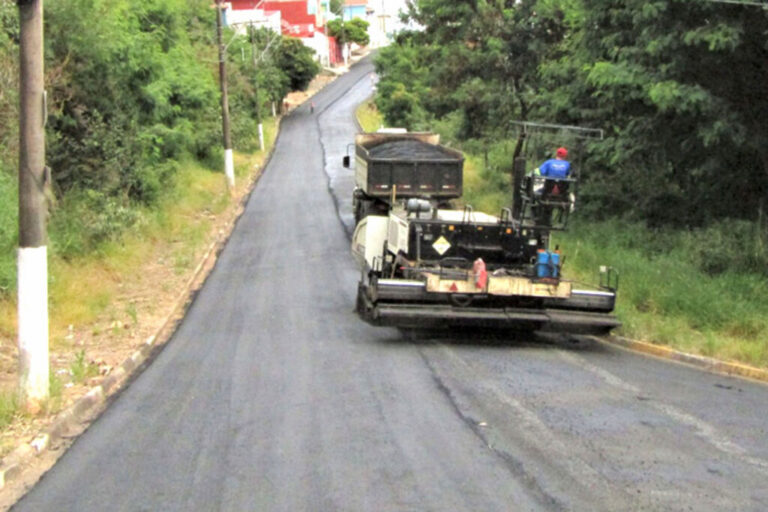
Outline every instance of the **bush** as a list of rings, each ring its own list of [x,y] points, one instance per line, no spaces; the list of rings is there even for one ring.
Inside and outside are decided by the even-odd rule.
[[[404,84],[397,82],[385,82],[378,85],[379,91],[375,100],[377,108],[384,113],[388,125],[398,127],[402,127],[412,131],[420,129],[425,120],[425,114],[417,98],[414,94],[409,92]]]
[[[66,258],[81,256],[98,248],[100,243],[116,240],[129,228],[136,224],[141,218],[140,211],[126,199],[108,195],[95,190],[84,190],[70,193],[61,201],[51,217],[49,227],[51,253]]]
[[[197,57],[205,48],[194,48],[186,29],[190,14],[200,14],[204,1],[193,2],[152,0],[138,4],[121,0],[105,0],[97,3],[80,0],[63,5],[53,4],[47,11],[47,56],[50,68],[59,68],[59,74],[52,78],[52,108],[49,125],[49,151],[53,175],[60,193],[78,189],[93,189],[107,195],[122,196],[146,204],[152,204],[173,166],[157,165],[179,158],[186,153],[203,153],[211,137],[197,135],[216,130],[218,92],[213,69]],[[94,17],[99,17],[99,24],[90,23]],[[206,15],[212,20],[213,12]]]
[[[17,179],[3,167],[0,161],[0,253],[4,256],[0,257],[0,297],[10,295],[16,288],[16,249],[18,245],[18,186]]]
[[[759,274],[729,262],[729,269],[713,276],[702,269],[706,263],[736,257],[728,242],[710,244],[707,248],[702,248],[702,241],[723,240],[732,235],[730,222],[715,227],[686,234],[678,231],[650,231],[641,224],[615,220],[607,222],[575,222],[570,232],[555,234],[556,243],[561,244],[566,260],[564,273],[567,277],[594,282],[598,266],[607,264],[616,268],[621,274],[617,308],[626,333],[661,342],[684,342],[685,336],[694,336],[685,347],[700,351],[709,350],[706,345],[708,337],[717,340],[728,337],[750,340],[763,340],[768,329],[768,290],[764,270]],[[763,352],[757,347],[749,358],[753,362],[762,361]],[[747,234],[750,227],[742,226]]]
[[[147,209],[156,208],[175,183],[180,161],[196,160],[212,170],[222,171],[223,156],[214,24],[215,13],[207,0],[72,0],[68,2],[52,2],[46,6],[45,45],[49,115],[47,127],[47,163],[51,169],[56,198],[48,228],[52,253],[67,259],[99,249],[100,244],[117,239],[140,221]],[[250,51],[250,40],[231,34],[230,71],[233,137],[239,150],[256,147],[256,106],[264,107],[265,98],[282,99],[290,84],[304,89],[318,70],[311,51],[296,40],[283,40],[276,34],[258,30],[259,49],[278,41],[271,49],[272,60],[259,68],[259,76],[253,74],[253,62],[241,62],[240,50]],[[15,290],[18,205],[16,175],[18,147],[18,7],[9,0],[0,0],[0,251],[0,296]],[[255,98],[256,80],[262,96]]]
[[[768,247],[765,227],[759,223],[740,220],[727,219],[702,229],[691,232],[685,239],[686,253],[690,255],[692,261],[704,272],[710,275],[718,275],[728,271],[762,273],[768,277]]]

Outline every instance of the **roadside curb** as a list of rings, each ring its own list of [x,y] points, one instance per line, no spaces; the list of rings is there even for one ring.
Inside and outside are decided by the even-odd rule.
[[[603,342],[619,346],[639,353],[686,364],[715,373],[755,380],[768,384],[768,370],[762,369],[739,363],[724,361],[699,355],[682,352],[669,347],[613,335],[605,338],[596,338]]]
[[[249,188],[236,205],[233,218],[219,231],[215,239],[208,247],[164,321],[154,334],[146,339],[143,345],[104,378],[100,384],[92,388],[69,407],[57,415],[51,424],[30,442],[19,446],[3,458],[0,467],[0,492],[11,481],[19,476],[30,461],[56,446],[65,438],[74,437],[83,431],[89,422],[102,412],[110,398],[115,395],[125,382],[159,349],[170,339],[183,315],[192,303],[196,293],[202,286],[213,268],[221,251],[233,232],[255,187],[272,158],[280,135],[281,117],[277,124],[277,134],[273,144],[258,171],[254,172]]]

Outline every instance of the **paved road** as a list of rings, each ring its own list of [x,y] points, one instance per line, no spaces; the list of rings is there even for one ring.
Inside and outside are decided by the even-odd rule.
[[[494,339],[482,334],[407,342],[395,330],[374,328],[360,322],[352,312],[357,275],[343,227],[351,222],[348,203],[350,182],[338,159],[353,134],[352,107],[371,92],[371,65],[363,62],[316,97],[315,115],[302,108],[285,120],[273,159],[215,269],[168,346],[17,506],[18,511],[150,511],[161,510],[306,511],[749,510],[768,510],[768,388],[634,355],[599,344],[571,345],[544,340]]]

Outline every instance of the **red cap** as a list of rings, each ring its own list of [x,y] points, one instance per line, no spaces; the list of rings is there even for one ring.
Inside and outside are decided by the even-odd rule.
[[[559,157],[566,157],[568,154],[567,148],[561,147],[556,150],[556,155]]]

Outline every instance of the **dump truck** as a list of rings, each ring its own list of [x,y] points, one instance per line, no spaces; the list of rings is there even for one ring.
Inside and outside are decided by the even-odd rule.
[[[597,286],[580,287],[562,275],[564,258],[557,247],[550,247],[551,231],[564,228],[560,223],[572,209],[576,187],[573,179],[556,183],[520,173],[526,163],[515,161],[514,208],[504,208],[496,215],[475,211],[470,206],[451,208],[451,201],[461,197],[463,162],[462,153],[440,145],[436,134],[359,134],[355,144],[355,191],[353,195],[357,222],[350,246],[361,270],[355,309],[362,319],[374,325],[412,329],[461,326],[586,334],[604,334],[620,324],[613,314],[619,275],[611,267],[601,267]],[[351,159],[347,157],[344,163],[348,167]]]
[[[393,199],[406,200],[412,198],[425,198],[444,206],[452,199],[462,196],[463,163],[464,159],[462,152],[439,145],[439,135],[428,133],[366,133],[357,135],[355,141],[355,188],[353,192],[353,208],[356,223],[369,214],[386,214],[393,205]],[[344,167],[350,168],[350,155],[344,157]]]

